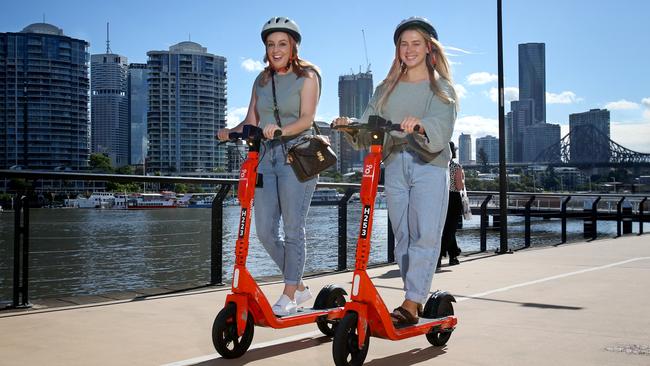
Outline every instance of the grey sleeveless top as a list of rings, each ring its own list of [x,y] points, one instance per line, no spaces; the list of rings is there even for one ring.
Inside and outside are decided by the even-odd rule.
[[[295,73],[291,72],[283,75],[275,74],[275,80],[276,96],[279,112],[281,124],[285,126],[295,122],[300,117],[301,93],[304,83],[305,78],[301,77],[299,79]],[[260,86],[259,81],[262,77],[262,73],[256,78],[255,87],[257,98],[256,105],[256,109],[259,116],[259,127],[263,129],[266,125],[273,124],[277,124],[273,112],[274,103],[273,101],[272,82],[270,78],[266,85]],[[311,129],[308,129],[296,136],[311,134]]]

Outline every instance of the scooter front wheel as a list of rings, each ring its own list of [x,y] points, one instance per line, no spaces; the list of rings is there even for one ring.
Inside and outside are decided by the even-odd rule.
[[[236,304],[230,303],[219,312],[214,321],[212,329],[212,336],[213,344],[217,352],[223,357],[228,359],[240,357],[248,350],[252,342],[254,331],[254,324],[252,319],[252,315],[248,313],[244,334],[240,337],[238,337],[236,319]]]
[[[455,302],[455,298],[446,292],[439,292],[437,291],[429,298],[424,308],[423,315],[426,318],[443,318],[449,316],[454,315],[454,311],[452,302]],[[433,330],[426,334],[426,338],[432,345],[440,347],[445,345],[447,343],[451,336],[453,329],[441,331]]]
[[[341,287],[336,285],[329,285],[320,291],[314,303],[314,309],[330,309],[344,306],[346,302],[345,295],[347,295],[346,291]],[[326,315],[319,318],[316,322],[319,329],[323,334],[330,337],[334,336],[338,324],[338,320],[328,320]]]
[[[333,359],[336,366],[355,366],[363,364],[368,352],[369,344],[370,329],[366,329],[366,337],[361,348],[359,346],[359,337],[357,327],[358,314],[349,312],[344,317],[337,326],[333,341]]]

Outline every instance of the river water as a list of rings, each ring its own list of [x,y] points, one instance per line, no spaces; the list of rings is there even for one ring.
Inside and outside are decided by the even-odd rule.
[[[141,210],[139,211],[80,209],[30,209],[30,248],[29,291],[30,299],[94,294],[159,287],[190,283],[207,283],[210,279],[210,209],[178,209]],[[310,207],[307,226],[307,243],[306,273],[337,269],[338,226],[336,205]],[[0,302],[10,301],[12,297],[13,275],[13,213],[0,213]],[[239,217],[239,207],[224,207],[224,244],[223,253],[224,281],[230,281],[234,257],[233,252]],[[257,239],[253,223],[247,266],[254,276],[276,275],[280,273]],[[371,264],[385,262],[387,258],[387,209],[376,209],[372,237]],[[532,246],[557,244],[560,240],[560,221],[532,219]],[[479,216],[474,216],[458,233],[459,244],[464,253],[479,251]],[[351,204],[348,209],[348,268],[353,268],[360,213],[359,205]],[[509,248],[523,247],[523,217],[509,217]],[[568,241],[582,240],[583,221],[568,222]],[[599,221],[598,225],[599,237],[616,235],[616,223]],[[488,250],[495,250],[499,245],[498,230],[489,230],[488,235]],[[633,231],[637,232],[638,226],[635,222]]]

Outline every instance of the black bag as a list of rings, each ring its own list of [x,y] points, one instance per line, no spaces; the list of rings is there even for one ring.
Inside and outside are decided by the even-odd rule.
[[[313,135],[301,136],[299,141],[288,150],[287,155],[287,161],[290,165],[299,181],[304,182],[311,179],[329,167],[336,163],[337,157],[335,153],[332,149],[328,137],[320,134],[320,130],[315,122],[312,123],[317,134]],[[276,96],[274,78],[272,73],[272,87],[274,106],[274,116],[279,127],[282,127],[278,111]]]
[[[298,143],[290,148],[287,155],[287,161],[291,166],[298,180],[302,182],[309,180],[336,163],[337,157],[332,149],[327,136],[318,135],[305,136],[301,137]]]

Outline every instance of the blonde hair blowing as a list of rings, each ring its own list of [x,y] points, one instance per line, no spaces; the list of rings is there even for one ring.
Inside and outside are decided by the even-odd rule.
[[[456,102],[455,106],[458,108],[457,97],[454,87],[449,63],[444,51],[443,45],[430,35],[418,27],[411,27],[406,29],[416,30],[422,36],[436,58],[436,64],[434,65],[431,60],[431,55],[427,55],[425,60],[429,76],[431,90],[437,96],[446,104]],[[380,84],[384,91],[377,104],[377,109],[381,112],[386,102],[400,80],[407,71],[406,66],[402,64],[399,54],[399,49],[401,41],[401,33],[396,45],[395,53],[395,57],[387,76]],[[436,72],[440,78],[445,79],[450,85],[449,95],[441,89],[436,80]]]

